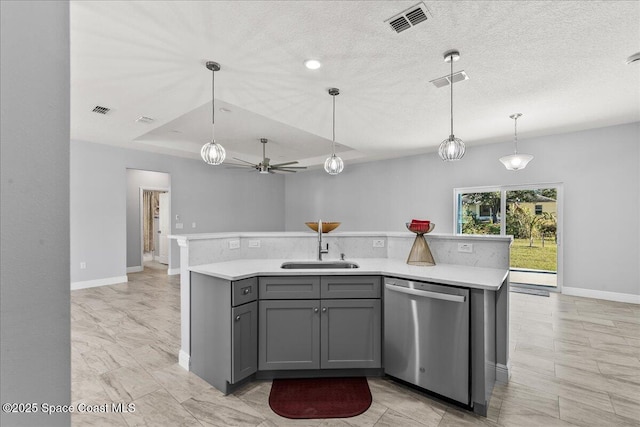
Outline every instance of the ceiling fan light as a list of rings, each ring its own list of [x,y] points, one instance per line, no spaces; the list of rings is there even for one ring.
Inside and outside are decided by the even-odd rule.
[[[454,135],[450,135],[449,137],[441,142],[438,152],[441,159],[445,161],[456,161],[462,159],[465,153],[466,149],[464,142],[460,139],[455,137]]]
[[[499,159],[504,165],[508,170],[517,170],[524,169],[527,165],[533,158],[533,155],[523,154],[511,154],[513,155],[504,156]]]
[[[201,150],[201,156],[204,162],[210,165],[218,165],[222,164],[226,156],[226,152],[224,148],[219,144],[215,143],[215,141],[211,141],[211,142],[204,144]]]
[[[326,159],[324,166],[325,171],[331,175],[336,175],[342,172],[344,168],[344,163],[342,159],[334,154]]]

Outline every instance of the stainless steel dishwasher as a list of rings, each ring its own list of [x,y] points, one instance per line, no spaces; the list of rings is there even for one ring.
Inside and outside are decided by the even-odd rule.
[[[385,278],[384,311],[384,359],[385,373],[392,376],[467,405],[470,403],[469,371],[469,290],[441,285],[390,278]]]

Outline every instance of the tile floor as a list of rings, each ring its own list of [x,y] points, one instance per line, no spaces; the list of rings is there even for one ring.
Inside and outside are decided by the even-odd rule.
[[[511,292],[511,352],[512,376],[509,384],[496,386],[486,419],[400,386],[387,379],[371,378],[369,382],[373,397],[373,404],[363,415],[346,419],[295,421],[279,417],[270,410],[267,402],[270,386],[268,381],[255,381],[232,395],[224,396],[205,382],[176,364],[179,345],[179,276],[166,276],[166,270],[146,267],[144,272],[129,274],[129,283],[72,291],[72,402],[100,405],[110,402],[135,403],[135,413],[73,413],[72,423],[78,426],[344,426],[640,426],[640,306],[553,294],[548,298]]]

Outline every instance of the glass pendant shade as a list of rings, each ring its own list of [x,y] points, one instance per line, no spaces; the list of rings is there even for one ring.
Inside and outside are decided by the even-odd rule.
[[[211,141],[211,142],[204,144],[201,150],[201,156],[203,160],[208,164],[213,165],[218,165],[222,164],[226,156],[226,152],[224,148],[219,144],[215,143],[215,141]]]
[[[325,160],[324,168],[327,173],[331,175],[337,175],[343,171],[344,167],[344,163],[342,159],[335,154],[335,96],[339,95],[339,89],[335,88],[329,88],[328,93],[333,97],[333,111],[332,134],[332,155]]]
[[[438,153],[441,159],[447,161],[455,161],[460,160],[464,156],[466,148],[464,143],[461,139],[457,138],[453,135],[448,136],[450,137],[441,142]]]
[[[344,168],[344,163],[342,159],[334,154],[329,157],[325,160],[324,168],[327,173],[331,175],[336,175],[342,172]]]
[[[224,162],[226,155],[225,149],[219,144],[215,143],[215,72],[220,70],[220,64],[212,61],[206,61],[206,68],[212,72],[212,136],[210,141],[202,146],[201,151],[201,157],[203,161],[210,165],[219,165]]]
[[[450,88],[450,117],[451,133],[449,137],[441,142],[438,152],[441,159],[445,161],[456,161],[462,159],[465,153],[466,149],[464,142],[460,139],[455,137],[453,133],[453,83],[454,85],[453,76],[453,62],[458,60],[460,57],[459,51],[452,50],[445,53],[444,58],[445,62],[449,62],[451,65],[449,82]]]
[[[533,155],[523,154],[516,154],[518,153],[502,157],[498,160],[500,160],[508,170],[517,170],[524,169],[527,165],[533,158]]]
[[[517,119],[522,116],[522,113],[515,113],[509,116],[514,120],[514,154],[501,157],[499,160],[505,167],[507,170],[511,170],[516,171],[525,168],[529,162],[533,159],[533,156],[528,154],[522,154],[518,153],[517,148]]]

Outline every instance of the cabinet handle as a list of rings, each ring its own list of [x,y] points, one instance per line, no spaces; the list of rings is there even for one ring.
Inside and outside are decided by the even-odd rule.
[[[322,309],[322,312],[326,312],[327,310],[326,306],[325,308],[324,306]]]
[[[237,315],[235,319],[237,321],[239,321],[241,317],[240,315]]]
[[[314,308],[314,312],[317,313],[318,312],[318,308],[316,308],[318,307]]]
[[[250,290],[249,288],[245,288],[243,291],[244,296],[245,295],[249,294]]]

